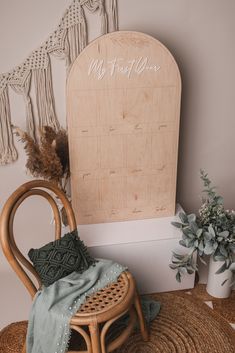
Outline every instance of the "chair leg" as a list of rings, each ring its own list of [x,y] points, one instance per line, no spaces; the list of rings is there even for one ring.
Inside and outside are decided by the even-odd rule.
[[[91,340],[92,349],[92,353],[101,353],[101,348],[100,337],[99,328],[97,323],[93,323],[89,325],[89,329]]]
[[[26,353],[26,340],[22,349],[21,353]]]
[[[146,324],[146,323],[142,310],[140,299],[138,293],[136,293],[134,302],[135,308],[136,309],[139,320],[141,334],[144,341],[148,341],[149,339],[149,335],[148,330]]]

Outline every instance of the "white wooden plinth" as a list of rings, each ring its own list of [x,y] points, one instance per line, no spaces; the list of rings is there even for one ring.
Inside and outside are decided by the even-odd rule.
[[[175,279],[175,272],[169,268],[169,263],[171,262],[172,250],[180,250],[182,253],[188,250],[182,247],[178,243],[181,238],[181,234],[178,229],[172,226],[170,222],[178,220],[177,216],[171,217],[110,223],[83,225],[78,227],[80,237],[90,249],[91,253],[96,257],[105,258],[109,258],[126,265],[136,278],[139,289],[141,293],[149,293],[194,288],[194,275],[185,275],[180,285]],[[177,206],[177,213],[182,210],[180,206]]]

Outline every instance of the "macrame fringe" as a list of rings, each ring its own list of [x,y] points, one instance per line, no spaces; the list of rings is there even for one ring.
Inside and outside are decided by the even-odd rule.
[[[48,67],[43,69],[38,69],[34,70],[34,78],[35,90],[37,110],[38,112],[39,125],[42,129],[43,124],[44,125],[50,126],[57,130],[59,129],[59,123],[55,111],[55,107],[53,91],[52,83],[51,70],[50,61]]]
[[[104,34],[108,33],[108,22],[107,13],[105,7],[103,3],[100,4],[100,8],[101,24],[101,34],[104,35]]]
[[[118,19],[117,4],[117,0],[108,0],[107,12],[108,16],[108,30],[109,32],[113,32],[118,30]]]
[[[0,97],[0,114],[1,118],[0,123],[0,165],[5,165],[9,163],[14,162],[17,158],[17,152],[15,148],[13,140],[13,136],[11,126],[11,121],[10,106],[9,101],[8,88],[7,87],[1,92]]]
[[[23,85],[15,85],[11,84],[12,89],[17,93],[22,95],[24,99],[25,103],[26,115],[26,126],[27,132],[35,141],[35,124],[34,120],[32,104],[31,99],[29,94],[31,81],[31,71],[29,71],[28,75]]]
[[[30,97],[31,79],[33,73],[35,87],[36,103],[38,114],[39,126],[48,125],[56,129],[60,127],[56,116],[49,54],[51,54],[66,60],[67,72],[79,54],[87,46],[87,25],[84,10],[85,6],[89,12],[93,13],[99,10],[101,23],[101,34],[118,30],[117,5],[117,0],[73,0],[63,16],[57,28],[40,47],[39,49],[34,51],[23,63],[7,73],[0,75],[0,166],[17,160],[17,153],[14,146],[11,125],[10,106],[8,94],[9,85],[16,93],[21,94],[25,102],[27,131],[34,140],[35,138],[35,120],[33,115],[32,102]]]
[[[86,47],[87,43],[87,27],[85,19],[84,14],[83,14],[82,19],[79,23],[72,26],[67,29],[66,45],[67,59],[67,67],[70,67],[77,57],[82,50]],[[83,13],[83,9],[82,12]]]

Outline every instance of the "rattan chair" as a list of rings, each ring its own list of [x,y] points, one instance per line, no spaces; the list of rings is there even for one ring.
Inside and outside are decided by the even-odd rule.
[[[139,299],[134,279],[130,273],[127,271],[120,275],[117,282],[111,284],[104,289],[89,297],[79,310],[72,318],[70,322],[71,328],[79,333],[84,339],[86,344],[87,350],[82,352],[97,353],[103,353],[110,352],[122,345],[129,336],[138,320],[143,340],[148,341],[148,334]],[[8,199],[2,211],[0,222],[0,237],[3,251],[9,263],[27,289],[32,298],[41,286],[40,278],[31,263],[25,258],[16,245],[13,233],[13,223],[15,214],[17,209],[24,200],[30,196],[35,195],[43,196],[50,204],[54,214],[55,224],[55,239],[61,238],[61,222],[60,213],[55,201],[55,197],[61,200],[67,215],[69,227],[71,231],[77,228],[75,217],[70,203],[63,192],[52,183],[40,180],[35,180],[24,184],[17,189]],[[107,343],[106,338],[107,331],[113,323],[126,313],[129,313],[130,319],[128,325],[122,329],[118,337]],[[26,272],[24,267],[31,272],[38,282],[38,286],[35,285],[30,277]],[[27,351],[24,346],[23,352]],[[71,353],[76,351],[68,351]]]

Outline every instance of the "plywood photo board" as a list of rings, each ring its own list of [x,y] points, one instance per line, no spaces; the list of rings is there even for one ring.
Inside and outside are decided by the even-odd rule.
[[[181,81],[178,67],[172,55],[164,45],[152,37],[143,33],[127,31],[121,31],[108,34],[98,38],[85,48],[73,64],[67,81],[67,115],[70,155],[72,201],[78,224],[88,224],[161,217],[175,215],[175,205],[177,165],[181,86]]]

